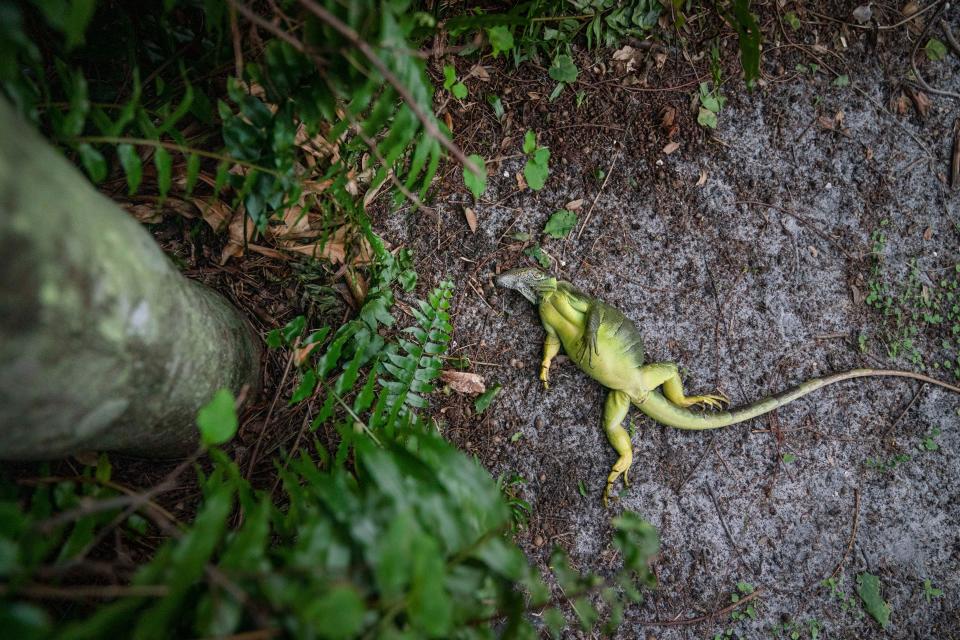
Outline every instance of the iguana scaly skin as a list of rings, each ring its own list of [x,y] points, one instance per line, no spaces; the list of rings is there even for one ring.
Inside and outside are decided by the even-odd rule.
[[[692,405],[703,405],[712,409],[721,409],[730,402],[722,395],[685,396],[677,364],[667,362],[644,364],[642,338],[634,323],[616,309],[581,292],[568,282],[558,281],[537,268],[518,268],[502,274],[495,280],[499,286],[515,290],[537,306],[542,324],[546,331],[540,377],[547,389],[549,369],[561,346],[577,366],[609,390],[604,409],[603,424],[606,435],[619,456],[608,477],[603,496],[605,505],[612,486],[621,474],[628,487],[628,471],[632,463],[632,448],[630,438],[622,423],[631,404],[660,424],[681,429],[696,430],[714,429],[746,421],[774,410],[822,387],[848,379],[870,376],[894,376],[916,379],[960,393],[960,388],[917,373],[896,370],[856,369],[806,381],[789,390],[735,410],[700,413],[689,410]]]

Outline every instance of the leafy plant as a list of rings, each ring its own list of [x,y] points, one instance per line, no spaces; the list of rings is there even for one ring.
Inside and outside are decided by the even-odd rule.
[[[444,65],[443,69],[444,79],[443,88],[448,91],[456,98],[461,100],[467,97],[468,90],[465,84],[457,78],[455,66],[451,65]]]
[[[929,60],[934,61],[938,61],[944,59],[947,54],[947,49],[945,44],[937,38],[930,38],[924,47],[924,50]]]
[[[523,145],[523,152],[527,157],[523,172],[527,185],[534,190],[541,190],[544,186],[549,172],[548,165],[551,151],[546,147],[539,146],[536,134],[532,131],[528,130],[525,135]]]
[[[490,405],[501,390],[501,385],[497,384],[481,394],[474,400],[474,409],[477,414],[483,413]]]
[[[941,589],[933,587],[931,579],[925,579],[923,586],[924,592],[924,596],[929,604],[933,598],[943,597],[944,593]]]
[[[473,195],[474,199],[478,199],[482,195],[486,188],[487,174],[483,158],[476,154],[468,156],[476,169],[472,170],[464,166],[463,173],[464,182]]]
[[[549,256],[543,249],[540,244],[535,244],[523,250],[523,253],[528,256],[534,258],[543,269],[550,269],[552,265],[552,260]]]
[[[727,99],[721,95],[717,86],[712,89],[708,83],[704,82],[699,84],[699,96],[700,106],[697,119],[699,125],[713,129],[717,128],[717,115],[723,107]]]
[[[575,226],[577,221],[577,214],[566,209],[555,211],[548,220],[544,228],[544,233],[554,238],[560,239],[566,237]]]

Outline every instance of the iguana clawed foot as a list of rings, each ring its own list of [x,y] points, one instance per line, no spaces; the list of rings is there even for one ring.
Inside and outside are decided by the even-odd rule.
[[[716,410],[721,410],[726,406],[730,406],[730,400],[724,394],[707,394],[709,395],[691,396],[684,398],[682,402],[676,403],[681,406],[688,407],[696,405],[701,405]]]
[[[604,507],[608,507],[608,500],[610,496],[611,489],[619,476],[623,476],[624,487],[630,488],[628,476],[629,468],[632,463],[632,454],[629,456],[622,456],[613,467],[608,477],[606,485],[602,496]]]

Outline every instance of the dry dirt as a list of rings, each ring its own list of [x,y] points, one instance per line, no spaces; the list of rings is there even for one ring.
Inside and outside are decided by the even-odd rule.
[[[799,32],[777,26],[777,13],[769,14],[761,87],[748,92],[739,78],[732,38],[722,38],[726,103],[714,132],[698,126],[692,106],[698,80],[709,80],[707,58],[687,61],[679,44],[670,47],[663,69],[649,68],[645,83],[626,86],[608,51],[574,50],[582,75],[555,103],[546,99],[554,85],[537,65],[488,64],[489,82],[470,78],[468,99],[446,103],[459,145],[490,160],[488,189],[476,203],[451,167],[432,202],[440,219],[408,210],[376,220],[377,229],[392,243],[413,248],[422,293],[445,277],[456,283],[454,355],[470,357],[474,371],[503,389],[488,411],[476,416],[470,399],[453,394],[436,398],[433,409],[447,436],[494,473],[524,477],[518,494],[532,506],[528,524],[516,537],[532,559],[543,567],[554,544],[569,550],[575,566],[606,573],[620,563],[611,541],[610,518],[624,510],[636,511],[659,528],[663,548],[655,564],[660,586],[642,604],[629,608],[619,638],[708,638],[728,631],[745,638],[777,637],[775,626],[794,622],[807,639],[814,620],[821,637],[960,638],[960,396],[911,382],[875,378],[836,385],[761,419],[712,433],[681,432],[656,425],[635,411],[633,482],[607,510],[599,498],[615,455],[599,426],[605,391],[561,357],[553,367],[549,392],[536,380],[543,334],[532,307],[517,294],[495,290],[491,279],[500,270],[533,262],[522,250],[540,241],[559,276],[624,311],[644,333],[650,360],[678,362],[691,393],[724,392],[739,406],[818,375],[862,366],[916,368],[905,356],[891,361],[884,344],[890,321],[863,302],[872,277],[872,234],[879,228],[888,238],[878,252],[886,278],[905,280],[915,259],[922,285],[935,289],[960,259],[960,191],[947,187],[959,99],[930,94],[929,114],[921,118],[912,102],[901,114],[895,102],[910,76],[910,52],[917,35],[905,26],[876,33],[807,14]],[[549,181],[540,192],[517,189],[523,133],[529,128],[552,150]],[[861,610],[855,577],[864,571],[878,575],[893,614],[886,631]],[[960,56],[930,63],[920,50],[915,59],[933,87],[960,92]],[[760,589],[755,620],[707,615],[728,606],[740,580]],[[540,235],[550,213],[582,198],[578,228],[564,241]],[[925,362],[936,360],[938,334],[927,331],[916,339]],[[502,97],[510,123],[498,123],[484,97],[490,92]],[[848,608],[820,582],[833,574],[853,604]],[[664,108],[675,108],[677,130],[671,137],[660,122]],[[897,454],[911,456],[890,470],[877,470],[870,461],[892,461]],[[464,205],[475,210],[479,226],[472,234],[463,215]],[[944,14],[959,33],[960,9],[951,7]],[[700,617],[707,620],[691,625],[649,625]],[[875,13],[883,24],[897,21],[889,8]],[[854,3],[830,14],[847,21]],[[924,580],[944,593],[928,599]],[[833,84],[837,73],[849,76],[849,87]],[[920,450],[934,430],[936,450]],[[671,140],[680,144],[671,155],[662,151]],[[529,243],[513,239],[517,232],[530,233]],[[462,76],[473,62],[457,61]],[[944,40],[939,22],[930,31]]]

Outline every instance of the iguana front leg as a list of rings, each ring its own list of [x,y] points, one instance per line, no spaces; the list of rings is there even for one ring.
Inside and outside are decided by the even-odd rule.
[[[623,427],[622,423],[627,414],[630,404],[630,398],[627,393],[617,390],[611,390],[607,396],[604,409],[603,422],[604,429],[609,441],[619,456],[610,473],[603,494],[603,504],[607,507],[609,494],[612,486],[618,477],[622,474],[624,478],[624,485],[629,487],[628,476],[628,471],[632,463],[632,445],[629,434]]]
[[[599,304],[591,304],[587,311],[585,327],[579,351],[577,355],[577,359],[581,364],[586,364],[592,367],[592,358],[594,354],[599,355],[598,342],[598,333],[604,317],[604,313],[603,306]],[[586,360],[583,359],[586,354]]]
[[[553,359],[559,352],[561,345],[560,340],[555,330],[550,325],[544,325],[546,332],[543,351],[543,355],[540,372],[540,379],[544,384],[545,389],[549,389],[548,377],[549,369]]]

